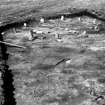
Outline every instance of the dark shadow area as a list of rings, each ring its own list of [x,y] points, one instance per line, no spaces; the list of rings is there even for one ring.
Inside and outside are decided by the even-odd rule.
[[[62,53],[77,53],[77,50],[73,48],[62,47],[58,47],[60,48],[55,49],[55,52]]]
[[[43,64],[39,64],[37,65],[32,67],[31,69],[34,70],[38,70],[36,69],[40,70],[43,70],[48,71],[54,68],[56,66],[54,65]]]
[[[9,71],[9,66],[7,64],[8,57],[7,48],[5,44],[1,43],[0,44],[1,49],[2,63],[2,68],[1,73],[2,71],[2,77],[1,77],[3,81],[3,86],[2,84],[3,91],[4,101],[4,105],[8,105],[8,104],[12,105],[16,105],[15,99],[14,96],[14,92],[15,90],[13,84],[13,75],[11,71],[10,69]],[[0,40],[3,41],[3,38],[1,34],[0,35]]]
[[[13,75],[11,69],[10,71],[8,65],[5,65],[4,69],[5,73],[3,73],[3,78],[2,76],[3,81],[3,85],[2,85],[4,97],[4,105],[8,105],[8,103],[12,105],[16,105],[16,101],[14,95],[15,89],[13,85],[13,80],[14,82],[13,77]]]
[[[105,19],[102,18],[98,16],[97,15],[92,13],[87,10],[82,10],[79,12],[71,13],[69,13],[65,14],[67,13],[63,14],[59,14],[55,16],[50,16],[45,19],[56,19],[61,17],[62,15],[66,17],[67,18],[73,18],[77,17],[86,16],[100,20],[105,22]]]
[[[43,18],[45,18],[46,20],[53,19],[59,19],[62,15],[66,17],[64,18],[73,18],[77,17],[86,16],[97,19],[103,22],[105,22],[105,19],[98,16],[97,15],[90,12],[86,9],[87,10],[76,11],[78,12],[72,13],[66,13],[68,14],[64,13],[66,14],[62,13],[60,14],[56,14],[44,15]],[[2,31],[2,32],[11,28],[16,27],[17,28],[18,27],[22,27],[24,22],[28,24],[32,23],[36,21],[36,22],[38,21],[34,18],[36,17],[32,17],[27,19],[26,19],[12,23],[8,24],[8,23],[5,25],[0,27],[0,31]]]
[[[31,23],[36,21],[37,22],[35,19],[36,18],[31,19],[27,19],[23,21],[20,21],[9,24],[7,23],[8,24],[0,27],[0,32],[2,33],[4,31],[14,28],[14,27],[17,28],[23,27],[23,24],[26,23],[30,25]]]

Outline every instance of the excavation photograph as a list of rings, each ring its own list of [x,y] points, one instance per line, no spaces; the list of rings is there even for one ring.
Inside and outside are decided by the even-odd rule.
[[[0,0],[0,105],[105,105],[105,0]]]

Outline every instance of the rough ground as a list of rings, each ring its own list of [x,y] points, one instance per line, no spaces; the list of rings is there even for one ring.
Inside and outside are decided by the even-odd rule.
[[[12,47],[7,46],[7,53],[9,53],[9,57],[7,63],[14,77],[14,81],[13,86],[15,87],[14,96],[16,100],[17,105],[105,105],[105,57],[105,22],[104,24],[105,18],[105,0],[0,0],[0,33],[7,28],[11,29],[7,30],[3,36],[5,41],[26,47],[25,49],[18,48]],[[30,34],[29,30],[32,28],[46,32],[42,35],[46,37],[43,41],[42,38],[35,40],[31,41],[29,40]],[[69,17],[75,17],[73,18],[68,18],[62,22],[58,19],[61,14],[69,14]],[[56,20],[50,20],[45,23],[40,24],[35,21],[39,21],[40,17],[44,17],[47,19],[51,18]],[[29,24],[27,28],[21,27],[23,23],[18,28],[16,24],[21,22],[25,21]],[[1,51],[0,54],[0,70],[5,68],[4,62],[1,58]],[[55,33],[60,33],[61,41],[57,41],[54,37]],[[58,63],[63,59],[67,59],[65,58],[70,58],[71,60],[69,64],[66,64],[66,62]],[[12,92],[8,84],[5,83],[4,87],[6,88],[6,93]],[[2,89],[0,88],[0,105],[3,101],[2,93]],[[82,20],[79,20],[76,16],[82,16]],[[3,83],[0,76],[0,87]],[[93,16],[95,19],[88,17],[83,15]],[[12,80],[12,76],[10,79],[8,76],[8,81]],[[93,28],[98,25],[98,29]],[[15,27],[17,32],[15,34]],[[74,30],[77,33],[73,33]],[[93,21],[96,19],[98,21]],[[15,25],[11,23],[16,23]],[[7,79],[5,78],[8,74],[3,78]],[[0,48],[1,50],[1,43]],[[86,31],[86,33],[83,32]]]
[[[85,10],[91,13],[96,15],[98,17],[105,20],[105,0],[0,0],[0,26],[2,26],[13,23],[18,22],[24,21],[32,19],[33,20],[39,20],[40,17],[43,16],[45,17],[54,16],[65,13],[66,14],[71,14],[80,12]]]
[[[63,21],[57,19],[53,20],[49,20],[42,24],[35,24],[31,26],[26,28],[22,27],[20,28],[16,28],[17,33],[12,29],[7,31],[4,36],[4,40],[8,42],[26,47],[25,49],[13,47],[8,47],[9,58],[8,61],[9,68],[11,69],[14,76],[14,80],[15,92],[14,92],[17,105],[105,105],[105,38],[104,23],[99,20],[94,21],[95,19],[86,16],[82,16],[80,21],[78,17],[72,18],[68,18]],[[29,40],[30,34],[29,30],[32,28],[39,30],[44,31],[46,38],[45,40],[39,39],[31,41]],[[55,66],[60,60],[70,58],[71,62],[69,63],[63,62]],[[61,41],[57,41],[54,37],[55,33],[60,33]],[[97,30],[94,29],[94,26],[98,26]],[[72,33],[75,29],[76,33]],[[87,32],[83,34],[84,30]]]

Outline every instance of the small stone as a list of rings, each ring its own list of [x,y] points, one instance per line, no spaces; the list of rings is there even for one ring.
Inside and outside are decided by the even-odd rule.
[[[37,30],[39,31],[36,31],[37,34],[43,34],[43,31]]]
[[[78,20],[81,21],[81,17],[79,17]]]
[[[40,23],[44,23],[45,22],[44,18],[41,18],[40,21]]]
[[[1,35],[4,35],[5,33],[6,32],[2,32]]]
[[[77,89],[73,89],[72,91],[74,96],[78,96],[79,94],[79,93]]]
[[[24,27],[27,27],[27,23],[24,23]]]
[[[67,59],[66,64],[70,64],[71,63],[71,59],[69,60],[68,61]]]
[[[65,31],[69,31],[69,29],[67,28],[65,28]]]
[[[64,19],[64,16],[61,16],[61,21],[65,20]]]
[[[94,25],[96,23],[96,19],[94,19],[93,21]]]

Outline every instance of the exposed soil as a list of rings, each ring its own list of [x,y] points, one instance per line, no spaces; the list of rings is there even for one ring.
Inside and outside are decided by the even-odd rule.
[[[17,105],[104,105],[105,101],[105,44],[105,38],[104,23],[99,20],[85,16],[82,16],[80,20],[79,17],[71,18],[67,18],[62,21],[59,19],[49,20],[44,23],[40,24],[31,24],[27,27],[16,28],[15,27],[5,32],[3,37],[6,42],[26,47],[27,48],[19,48],[15,47],[7,46],[7,53],[9,53],[8,64],[9,68],[12,72],[14,81],[14,85],[15,89],[14,94],[16,101]],[[44,34],[37,34],[39,37],[39,39],[30,40],[31,35],[30,34],[31,29],[43,31]],[[56,33],[59,33],[61,39],[56,39],[55,36]],[[68,63],[66,59],[71,59]],[[94,26],[98,26],[97,30]],[[44,35],[45,39],[42,39]]]
[[[0,26],[4,26],[8,24],[13,24],[11,23],[19,22],[19,23],[23,21],[35,20],[39,20],[41,16],[49,18],[49,16],[51,17],[62,14],[69,14],[78,13],[82,11],[88,11],[88,12],[93,14],[97,16],[97,17],[102,19],[105,20],[105,0],[0,0]]]

